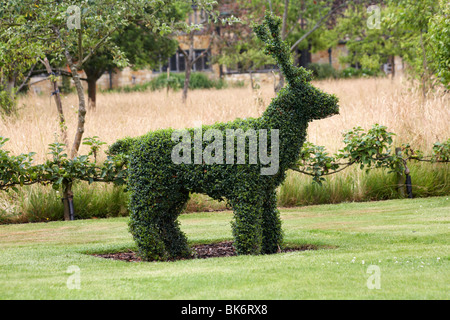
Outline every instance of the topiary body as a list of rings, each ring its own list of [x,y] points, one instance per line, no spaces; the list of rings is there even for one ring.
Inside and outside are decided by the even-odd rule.
[[[189,136],[189,147],[196,148],[196,137],[208,135],[212,128],[217,132],[223,132],[222,149],[215,148],[213,154],[219,159],[226,159],[227,153],[225,134],[227,130],[237,132],[254,132],[259,142],[263,133],[267,133],[267,148],[272,155],[277,151],[278,160],[276,173],[270,174],[262,174],[262,169],[267,168],[267,163],[258,158],[256,162],[249,161],[252,155],[250,148],[246,145],[245,162],[239,165],[236,150],[232,163],[209,163],[195,159],[181,163],[173,163],[173,150],[181,145],[173,137],[177,132],[173,129],[158,130],[139,137],[120,140],[110,147],[111,153],[126,152],[130,155],[128,186],[131,193],[130,206],[130,230],[138,246],[140,255],[147,260],[176,258],[189,256],[190,252],[186,237],[180,229],[177,219],[188,201],[190,193],[204,193],[217,200],[227,200],[233,208],[234,216],[232,227],[235,248],[238,254],[256,254],[277,252],[282,245],[283,237],[280,217],[276,205],[276,189],[284,181],[286,172],[297,161],[306,136],[308,123],[315,119],[321,119],[338,113],[337,98],[321,91],[310,84],[310,73],[303,68],[293,66],[288,45],[279,38],[280,19],[267,14],[264,23],[254,28],[257,35],[266,45],[265,51],[276,59],[279,66],[287,81],[287,86],[280,91],[260,118],[241,120],[188,129],[183,133]],[[201,140],[203,152],[211,145],[213,136]],[[237,147],[239,134],[228,141]]]

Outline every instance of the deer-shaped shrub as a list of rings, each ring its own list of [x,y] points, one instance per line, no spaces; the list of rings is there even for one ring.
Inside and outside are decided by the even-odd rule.
[[[140,256],[146,260],[164,260],[191,255],[185,234],[180,229],[177,219],[188,201],[190,193],[202,193],[218,200],[227,200],[234,212],[232,227],[235,249],[238,254],[262,254],[275,253],[282,247],[283,237],[280,215],[277,209],[276,189],[284,181],[286,172],[297,161],[307,133],[308,122],[330,116],[338,113],[337,97],[321,91],[310,84],[310,73],[292,63],[288,44],[282,41],[279,35],[280,19],[267,13],[264,22],[254,28],[255,33],[265,44],[265,53],[273,56],[288,83],[272,101],[261,117],[216,124],[183,130],[166,129],[150,132],[144,136],[119,140],[110,147],[111,154],[125,152],[130,155],[129,164],[128,186],[130,193],[130,230],[138,247]],[[259,160],[256,153],[259,146]],[[260,145],[252,143],[258,140]]]

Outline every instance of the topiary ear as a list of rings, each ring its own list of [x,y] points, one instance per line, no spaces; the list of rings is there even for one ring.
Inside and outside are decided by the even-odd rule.
[[[297,77],[301,79],[304,82],[309,82],[312,80],[313,74],[311,70],[308,70],[301,66],[299,67],[294,67],[297,69],[296,72]]]
[[[311,74],[303,68],[295,67],[292,61],[292,57],[290,51],[290,47],[287,42],[281,39],[280,32],[281,18],[274,16],[271,12],[266,12],[264,20],[262,24],[254,26],[253,29],[258,38],[265,43],[265,47],[264,52],[267,54],[272,56],[276,61],[278,66],[288,82],[292,86],[297,80],[307,81],[311,81]]]
[[[270,40],[268,31],[266,27],[265,23],[261,23],[263,24],[253,26],[253,29],[255,33],[260,40],[266,44],[269,44]]]

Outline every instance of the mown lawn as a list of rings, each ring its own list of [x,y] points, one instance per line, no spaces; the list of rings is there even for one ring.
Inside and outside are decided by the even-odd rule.
[[[450,231],[450,197],[429,198],[314,206],[281,210],[286,242],[290,244],[315,244],[321,249],[262,256],[245,256],[164,262],[122,262],[95,257],[88,254],[133,250],[135,246],[127,228],[127,218],[100,219],[0,226],[0,299],[268,299],[450,299],[450,293]],[[182,227],[192,244],[232,239],[230,224],[232,212],[186,214],[180,217]],[[68,270],[80,270],[69,274]],[[72,280],[79,278],[79,283]]]

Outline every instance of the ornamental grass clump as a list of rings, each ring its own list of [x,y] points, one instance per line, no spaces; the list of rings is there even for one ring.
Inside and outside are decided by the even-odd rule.
[[[128,186],[130,193],[130,230],[138,247],[140,256],[146,260],[164,260],[189,256],[190,251],[185,234],[180,229],[177,219],[188,201],[190,193],[203,193],[214,199],[227,201],[233,209],[232,233],[234,238],[234,246],[238,254],[268,254],[278,252],[283,244],[283,233],[276,198],[276,189],[285,179],[287,170],[297,162],[306,136],[308,123],[313,120],[325,118],[338,113],[337,98],[318,89],[311,85],[311,74],[303,68],[294,66],[292,62],[288,44],[281,40],[279,33],[281,20],[267,13],[264,22],[253,28],[259,39],[265,43],[265,53],[274,57],[287,82],[286,87],[280,90],[261,117],[216,124],[183,130],[166,129],[150,132],[144,136],[119,140],[109,148],[111,153],[129,153],[129,165]]]

